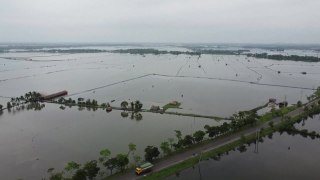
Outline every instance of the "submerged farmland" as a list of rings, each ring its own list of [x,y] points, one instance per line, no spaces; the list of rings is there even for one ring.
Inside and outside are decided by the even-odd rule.
[[[1,167],[0,174],[7,179],[25,178],[30,179],[39,179],[46,176],[49,168],[63,169],[66,163],[70,161],[76,161],[82,163],[98,157],[101,149],[108,148],[112,154],[127,153],[129,142],[137,145],[136,155],[143,156],[144,148],[149,145],[159,146],[162,141],[175,136],[174,130],[180,130],[184,134],[191,134],[199,130],[203,130],[204,125],[217,126],[229,121],[224,119],[219,120],[197,117],[175,116],[175,112],[187,114],[198,114],[206,116],[229,117],[236,112],[253,109],[266,103],[272,98],[294,104],[298,101],[306,102],[309,95],[313,93],[320,83],[319,62],[288,61],[281,61],[263,58],[249,57],[244,53],[270,52],[264,49],[257,50],[248,48],[240,53],[232,54],[215,54],[161,53],[157,54],[147,53],[119,53],[121,49],[139,49],[132,44],[131,46],[107,46],[89,47],[100,51],[78,52],[74,51],[64,52],[23,49],[17,50],[7,50],[0,54],[0,103],[5,107],[12,97],[18,97],[30,91],[34,91],[47,95],[64,90],[68,91],[66,98],[76,99],[80,98],[96,100],[100,103],[108,103],[112,106],[121,107],[121,102],[125,101],[129,102],[139,100],[143,105],[143,109],[149,109],[153,106],[163,107],[167,104],[174,101],[179,102],[179,108],[169,108],[165,111],[173,114],[165,114],[146,112],[141,112],[142,118],[137,119],[120,115],[122,111],[112,111],[108,113],[102,109],[86,108],[82,109],[76,106],[61,108],[58,104],[44,103],[45,107],[37,111],[24,109],[3,110],[0,116],[0,147]],[[193,51],[189,47],[160,45],[147,48],[165,51],[177,51],[185,52]],[[294,55],[304,56],[307,51],[289,50]],[[315,53],[310,49],[310,54]]]

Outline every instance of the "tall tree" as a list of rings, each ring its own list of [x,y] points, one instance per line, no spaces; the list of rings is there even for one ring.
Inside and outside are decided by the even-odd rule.
[[[136,112],[140,111],[142,109],[143,105],[139,100],[137,100],[134,105],[135,109]]]
[[[72,180],[87,180],[87,175],[86,171],[82,169],[78,169],[72,177]]]
[[[186,135],[183,140],[183,144],[184,146],[188,146],[192,145],[194,140],[192,136],[190,135]]]
[[[64,169],[68,172],[71,172],[80,168],[81,165],[73,161],[69,162],[68,162]]]
[[[166,153],[166,155],[171,153],[170,144],[167,142],[165,141],[161,143],[160,148],[165,155]]]
[[[126,110],[128,106],[129,105],[127,101],[122,101],[121,104],[122,109]]]
[[[171,150],[172,150],[174,139],[172,138],[168,138],[168,141],[170,145]]]
[[[218,127],[214,126],[205,125],[204,129],[205,128],[206,129],[206,133],[208,133],[208,135],[211,139],[212,138],[218,135],[219,132]]]
[[[131,107],[131,110],[134,111],[134,102],[132,102],[130,103]]]
[[[91,160],[93,161],[90,161],[85,164],[84,165],[83,169],[86,173],[87,177],[91,180],[95,178],[97,175],[100,169],[97,164],[97,161],[95,160]]]
[[[106,167],[106,168],[110,170],[110,174],[114,173],[113,172],[113,168],[114,170],[117,166],[117,161],[118,163],[117,158],[114,157],[107,160],[107,161],[102,164]]]
[[[131,152],[133,156],[134,154],[134,153],[136,150],[136,145],[132,143],[131,142],[128,146],[129,149],[128,154],[128,156]]]
[[[116,156],[117,160],[117,166],[120,171],[123,171],[128,164],[129,162],[128,156],[124,154],[119,154]]]
[[[140,156],[136,155],[134,156],[134,160],[136,164],[141,162],[142,158]]]
[[[194,140],[198,143],[202,141],[205,135],[205,132],[201,131],[200,129],[199,131],[197,131],[193,134]]]
[[[11,103],[9,102],[7,102],[7,109],[11,109],[12,107]]]
[[[111,156],[111,151],[108,149],[104,149],[100,151],[100,156],[99,160],[100,162],[104,162],[109,159],[110,154]]]
[[[64,179],[63,176],[63,172],[57,172],[59,173],[54,173],[50,175],[49,180],[63,180]]]
[[[157,147],[151,146],[147,146],[145,149],[145,160],[149,161],[153,161],[154,158],[158,157],[160,153]]]
[[[180,130],[175,130],[176,136],[178,140],[181,140],[182,138],[182,134]]]

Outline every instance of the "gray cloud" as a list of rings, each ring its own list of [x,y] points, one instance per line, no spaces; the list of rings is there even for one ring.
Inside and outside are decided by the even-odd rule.
[[[315,0],[200,0],[0,0],[0,42],[7,42],[234,42],[271,43],[275,42],[298,43],[320,43],[320,13],[319,9],[320,1]]]

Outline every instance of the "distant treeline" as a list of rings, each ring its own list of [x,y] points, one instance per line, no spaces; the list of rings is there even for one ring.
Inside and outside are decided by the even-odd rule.
[[[139,55],[151,54],[155,55],[166,54],[178,55],[182,54],[191,55],[201,55],[201,54],[197,52],[187,51],[168,51],[164,50],[150,49],[118,49],[120,50],[116,50],[108,51],[114,53],[131,54],[141,54]]]
[[[313,62],[320,62],[320,58],[319,57],[311,56],[306,56],[290,55],[288,56],[284,55],[276,54],[278,55],[269,55],[266,53],[262,53],[260,54],[247,54],[248,57],[262,58],[266,59],[281,60],[287,60],[296,61]]]
[[[214,50],[210,49],[210,50],[209,50],[198,49],[194,51],[201,53],[199,54],[209,54],[224,55],[239,55],[245,52],[249,52],[249,50]]]
[[[228,55],[239,55],[243,53],[243,52],[247,52],[249,50],[202,50],[198,49],[193,51],[174,51],[160,50],[149,48],[150,49],[146,49],[142,48],[144,49],[127,49],[109,50],[89,49],[57,49],[45,50],[41,50],[41,52],[58,53],[96,53],[107,52],[111,53],[132,54],[136,54],[143,55],[147,54],[158,55],[164,54],[179,55],[183,54],[186,55],[194,55],[199,56],[202,54],[207,54]]]
[[[320,57],[310,56],[287,55],[275,54],[277,55],[269,55],[266,53],[257,53],[253,54],[248,50],[221,50],[207,49],[193,48],[189,51],[175,51],[161,50],[150,48],[136,48],[134,49],[121,49],[113,50],[91,49],[55,49],[43,50],[45,49],[39,50],[29,50],[23,52],[36,52],[59,53],[101,53],[106,52],[110,53],[131,54],[144,55],[148,54],[157,55],[162,55],[166,54],[175,55],[184,55],[199,56],[204,54],[209,55],[246,55],[247,57],[251,57],[267,59],[280,60],[302,61],[307,62],[320,62]],[[8,50],[4,48],[0,48],[0,53]]]
[[[118,50],[114,50],[110,52],[116,53],[120,53],[139,54],[152,54],[156,55],[163,54],[167,54],[178,55],[182,54],[187,55],[194,55],[198,56],[204,54],[208,54],[227,55],[239,55],[242,53],[248,51],[246,50],[202,50],[198,49],[191,51],[171,51],[152,49],[122,49]]]
[[[105,50],[93,49],[51,49],[49,50],[40,50],[39,52],[57,53],[94,53],[109,52]]]
[[[145,49],[145,48],[142,49],[126,49],[110,50],[88,49],[57,49],[45,50],[45,52],[54,53],[98,53],[107,52],[111,53],[130,54],[147,55],[145,54],[160,55],[166,54],[175,55],[184,55],[199,56],[204,54],[211,55],[245,55],[248,57],[262,58],[266,59],[281,60],[302,61],[307,62],[320,62],[320,57],[310,56],[287,55],[276,54],[278,55],[268,55],[267,53],[255,54],[250,53],[248,54],[242,54],[249,51],[247,50],[212,50],[194,49],[191,51],[174,51],[160,50],[149,48]]]

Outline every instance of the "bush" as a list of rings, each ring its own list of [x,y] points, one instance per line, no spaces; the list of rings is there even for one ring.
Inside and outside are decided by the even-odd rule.
[[[273,128],[274,127],[274,123],[275,122],[271,121],[268,123],[271,128]]]
[[[300,101],[297,102],[297,107],[302,107],[302,102]]]

